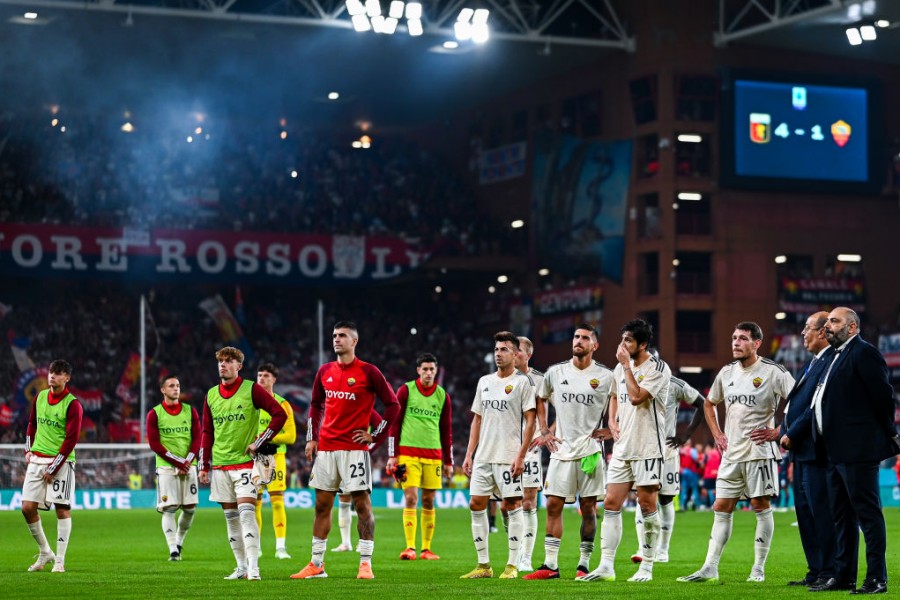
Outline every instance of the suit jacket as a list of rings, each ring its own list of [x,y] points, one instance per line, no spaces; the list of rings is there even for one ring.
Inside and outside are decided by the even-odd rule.
[[[822,437],[829,459],[834,463],[852,463],[877,462],[897,454],[898,450],[895,441],[893,389],[889,382],[886,361],[877,349],[857,335],[842,351],[835,356],[822,398]],[[814,419],[812,427],[815,432]]]
[[[812,437],[812,430],[814,418],[814,413],[810,406],[818,381],[825,372],[834,356],[833,348],[828,348],[823,354],[821,359],[816,361],[795,385],[788,396],[788,409],[783,422],[782,433],[788,436],[791,441],[791,450],[794,460],[808,462],[816,460],[815,446]]]

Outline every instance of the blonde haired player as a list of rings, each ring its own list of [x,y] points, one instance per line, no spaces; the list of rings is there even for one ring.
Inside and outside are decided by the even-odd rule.
[[[258,563],[259,531],[255,516],[257,486],[253,479],[254,458],[260,448],[272,439],[285,424],[287,417],[286,413],[270,394],[258,384],[241,378],[238,373],[243,366],[244,353],[233,347],[224,347],[216,353],[220,384],[207,392],[202,419],[199,482],[210,485],[210,500],[222,506],[226,522],[228,538],[237,566],[225,579],[260,580]],[[257,434],[260,409],[272,415],[272,421],[262,434]]]
[[[269,443],[277,446],[275,453],[275,468],[273,480],[265,486],[269,493],[272,509],[273,525],[276,543],[275,558],[280,559],[291,559],[286,549],[286,540],[287,522],[284,501],[284,492],[287,486],[286,451],[288,445],[293,444],[296,440],[296,426],[290,402],[273,391],[278,375],[278,368],[272,363],[261,363],[257,370],[257,383],[272,395],[286,413],[287,419],[284,426],[278,434],[271,439]],[[262,532],[262,488],[257,494],[256,509],[256,519],[258,527]],[[258,433],[263,433],[271,421],[271,416],[264,412],[260,412]],[[262,552],[260,547],[260,557]]]

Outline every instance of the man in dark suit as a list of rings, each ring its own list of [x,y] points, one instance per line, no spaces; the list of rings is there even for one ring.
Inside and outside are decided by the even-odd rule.
[[[886,528],[879,495],[878,476],[879,462],[898,453],[893,422],[894,403],[885,360],[878,350],[859,336],[860,324],[858,315],[850,308],[840,307],[830,312],[825,327],[826,336],[835,353],[834,359],[820,380],[812,402],[814,416],[812,432],[815,439],[819,439],[828,461],[827,485],[835,524],[836,544],[833,578],[823,585],[809,588],[813,591],[848,589],[855,593],[883,593],[887,592],[886,549]],[[861,528],[866,544],[866,577],[861,587],[856,589],[859,536]]]
[[[811,435],[813,414],[810,406],[817,383],[835,354],[825,335],[825,326],[828,316],[828,312],[822,311],[809,316],[802,332],[804,346],[813,356],[802,375],[787,398],[787,411],[782,426],[781,446],[791,451],[795,508],[800,536],[808,567],[805,579],[790,581],[788,585],[821,586],[833,577],[834,543],[832,514],[827,502],[827,487],[826,483],[827,463],[823,457],[818,457]]]

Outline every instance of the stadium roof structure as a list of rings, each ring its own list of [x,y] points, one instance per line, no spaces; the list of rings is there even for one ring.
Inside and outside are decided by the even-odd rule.
[[[198,109],[219,103],[240,111],[294,115],[311,123],[348,124],[365,120],[381,130],[446,119],[461,110],[593,62],[619,59],[641,47],[641,38],[633,33],[639,9],[672,10],[682,3],[619,0],[422,0],[424,36],[411,37],[401,23],[395,36],[354,31],[344,0],[0,0],[0,35],[5,41],[0,64],[1,106],[11,103],[83,105],[136,110],[148,104],[193,105]],[[757,44],[900,64],[900,2],[893,0],[720,0],[710,4],[710,47]],[[491,40],[483,45],[465,44],[450,51],[441,45],[453,37],[453,25],[462,7],[489,8]],[[876,41],[851,48],[843,34],[846,27],[885,19],[889,24]],[[336,101],[326,98],[333,91],[341,95]]]

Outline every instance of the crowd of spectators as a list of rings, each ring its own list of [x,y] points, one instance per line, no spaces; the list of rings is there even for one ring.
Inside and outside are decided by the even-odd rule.
[[[180,228],[213,230],[395,236],[438,254],[457,255],[503,254],[515,251],[515,244],[503,244],[504,236],[514,236],[507,225],[478,213],[474,193],[437,155],[399,137],[376,137],[369,148],[353,148],[346,136],[288,127],[265,127],[240,119],[193,118],[176,124],[162,118],[135,123],[132,133],[121,132],[120,121],[104,116],[52,114],[0,115],[0,221],[153,229]]]

